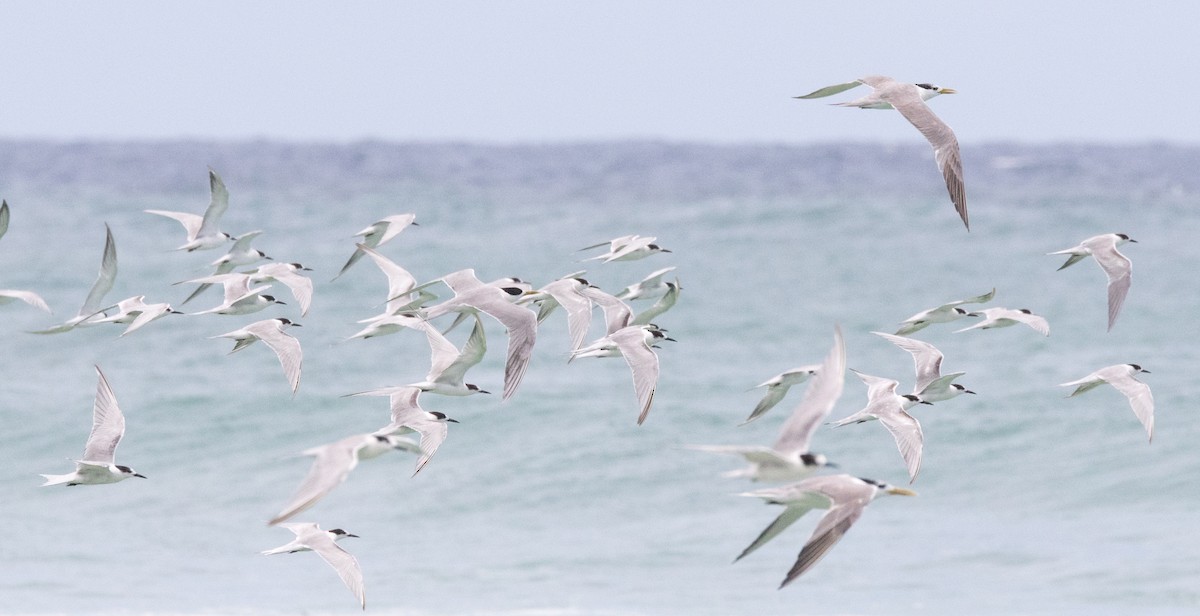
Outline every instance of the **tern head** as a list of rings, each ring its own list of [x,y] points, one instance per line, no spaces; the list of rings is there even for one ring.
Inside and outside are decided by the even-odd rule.
[[[955,383],[951,385],[952,388],[959,391],[960,393],[969,394],[976,394],[976,392],[966,389],[963,385]]]
[[[903,488],[894,487],[887,483],[859,477],[859,479],[867,483],[876,487],[880,493],[907,496],[916,496],[917,492]]]
[[[953,309],[956,314],[963,316],[978,316],[964,309],[957,307]]]
[[[810,453],[801,454],[800,459],[805,467],[819,468],[821,467],[838,468],[838,465],[830,461],[822,454]]]
[[[331,529],[332,530],[326,531],[332,536],[335,541],[348,537],[353,537],[358,538],[359,536],[351,534],[344,530],[339,528]]]
[[[669,253],[673,251],[665,249],[656,244],[647,244],[647,248],[653,251]]]
[[[267,255],[261,250],[255,250],[251,252],[259,258],[267,260],[273,260],[273,258]]]
[[[914,394],[906,394],[901,396],[901,397],[911,401],[914,403],[924,404],[928,405],[932,405],[932,403],[923,400],[918,396]]]
[[[286,303],[278,300],[272,296],[263,294],[260,297],[270,303],[274,303],[282,305],[286,305]]]
[[[484,390],[480,389],[476,384],[465,383],[464,386],[470,391],[475,393],[490,394],[491,392]]]
[[[951,88],[942,87],[927,83],[917,83],[916,86],[921,89],[920,94],[923,100],[927,100],[935,96],[942,94],[953,94],[958,92]]]
[[[434,411],[428,413],[439,421],[446,422],[459,423],[458,421],[447,417],[444,413]]]
[[[115,467],[122,475],[142,478],[146,478],[145,476],[138,473],[131,468],[127,466],[121,465],[115,465]]]
[[[1135,373],[1145,373],[1149,374],[1151,371],[1146,370],[1137,364],[1127,364],[1132,368],[1133,368]]]
[[[294,322],[289,319],[280,317],[282,318],[275,319],[280,323],[281,326],[288,326],[299,327],[302,325]]]
[[[1137,243],[1137,240],[1132,239],[1131,237],[1126,234],[1122,233],[1115,234],[1118,239],[1118,244],[1122,244],[1126,242],[1130,242]]]

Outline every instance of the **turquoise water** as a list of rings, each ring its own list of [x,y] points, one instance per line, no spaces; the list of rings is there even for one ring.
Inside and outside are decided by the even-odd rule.
[[[679,341],[659,351],[663,371],[652,412],[641,428],[628,369],[616,359],[566,362],[566,325],[560,313],[543,324],[526,379],[514,397],[422,398],[422,405],[460,420],[428,467],[412,479],[412,457],[397,453],[365,462],[326,499],[297,518],[361,535],[342,543],[361,563],[372,614],[1190,614],[1200,610],[1200,458],[1193,400],[1200,396],[1196,281],[1200,148],[987,145],[963,151],[973,231],[964,232],[924,146],[718,146],[641,143],[559,146],[208,144],[57,144],[8,141],[0,151],[0,193],[12,206],[11,230],[0,241],[0,287],[37,290],[55,310],[53,318],[20,303],[0,307],[1,522],[0,613],[349,613],[358,607],[331,570],[310,553],[264,558],[258,552],[287,542],[290,532],[266,526],[308,470],[298,451],[387,423],[386,401],[341,395],[424,377],[429,347],[413,332],[343,343],[384,300],[384,278],[366,259],[336,282],[329,281],[352,251],[352,234],[383,215],[412,211],[421,223],[381,250],[423,280],[471,266],[484,281],[512,275],[540,284],[586,266],[588,279],[611,292],[672,264],[684,287],[678,306],[657,320]],[[681,448],[688,444],[769,444],[799,391],[756,424],[737,427],[759,396],[745,390],[784,369],[821,360],[837,323],[846,333],[849,367],[910,382],[910,357],[874,335],[920,309],[994,288],[993,306],[1028,307],[1050,320],[1048,339],[1024,327],[953,334],[951,325],[921,331],[977,394],[919,410],[926,442],[917,498],[879,499],[825,559],[790,587],[775,590],[817,519],[814,514],[735,566],[730,562],[778,512],[736,495],[748,485],[717,476],[738,462]],[[220,171],[233,197],[222,227],[233,234],[263,228],[257,248],[316,269],[314,306],[304,319],[284,289],[284,307],[242,317],[170,316],[120,340],[117,327],[94,327],[50,337],[25,334],[73,316],[95,277],[107,221],[115,235],[121,269],[109,300],[145,293],[148,301],[182,301],[191,288],[171,284],[200,274],[222,252],[178,253],[179,225],[142,209],[201,211],[208,202],[206,164]],[[109,486],[40,489],[38,473],[67,473],[86,438],[95,388],[94,363],[104,368],[128,421],[117,460],[150,477]],[[1134,283],[1118,323],[1106,334],[1104,276],[1088,262],[1057,273],[1061,258],[1044,255],[1104,232],[1126,232],[1140,242],[1121,248],[1134,262]],[[818,431],[813,445],[851,473],[904,485],[905,471],[889,435],[875,424]],[[277,361],[261,344],[229,357],[227,341],[206,339],[271,315],[296,319],[306,358],[299,393],[292,399]],[[1155,441],[1150,445],[1122,396],[1108,387],[1069,400],[1056,384],[1125,361],[1146,366],[1157,404]],[[655,236],[674,253],[628,263],[580,264],[576,248],[629,233]],[[488,321],[491,352],[469,379],[494,392],[502,389],[503,329]],[[832,419],[864,405],[865,388],[851,375]],[[183,309],[216,306],[215,290]]]

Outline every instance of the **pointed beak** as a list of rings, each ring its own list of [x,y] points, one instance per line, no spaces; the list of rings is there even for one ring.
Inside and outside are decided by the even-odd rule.
[[[889,494],[906,496],[917,496],[917,492],[903,488],[892,487],[886,490]]]
[[[958,93],[957,90],[950,88],[940,88],[942,89],[938,92],[941,94],[953,94]]]
[[[1152,373],[1148,370],[1146,370],[1144,369],[1140,372],[1147,374]]]
[[[358,535],[352,534],[347,533],[345,536],[347,537],[360,538]]]
[[[135,473],[131,476],[141,478],[147,478],[143,475],[138,473]]]
[[[478,392],[478,393],[485,394],[491,394],[491,392],[486,390],[479,389]]]
[[[262,258],[268,260],[274,260],[273,257],[263,255]]]
[[[963,393],[975,395],[977,393],[971,390],[966,390],[964,388]]]
[[[1134,243],[1138,243],[1138,241],[1132,238],[1127,241]]]
[[[678,341],[674,339],[669,337],[664,337],[663,340],[665,341],[669,341],[676,342]]]
[[[918,402],[920,403],[919,404],[929,405],[933,405],[933,403],[926,401],[922,400]]]
[[[184,314],[183,312],[172,309],[168,311],[170,312],[168,313],[175,314]]]
[[[829,461],[827,461],[824,466],[830,468],[831,468],[837,469],[841,467],[837,464],[833,462]]]
[[[460,423],[459,421],[451,418],[446,418],[446,422],[456,423]]]

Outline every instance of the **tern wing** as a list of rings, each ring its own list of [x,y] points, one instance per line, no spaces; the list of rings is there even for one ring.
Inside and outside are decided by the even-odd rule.
[[[588,288],[580,290],[583,294],[601,307],[606,321],[606,335],[610,335],[632,324],[633,317],[631,308],[623,301],[608,293],[596,288]]]
[[[79,316],[88,316],[100,311],[102,299],[113,287],[117,273],[117,257],[114,239],[110,229],[106,223],[106,237],[101,264],[97,278],[79,312]]]
[[[10,223],[10,211],[6,200],[0,201],[0,237],[3,237],[7,231]]]
[[[45,300],[38,294],[31,291],[20,290],[2,289],[0,292],[0,297],[5,297],[20,300],[28,304],[48,313],[52,312]]]
[[[506,327],[509,338],[505,369],[505,381],[502,399],[507,399],[513,395],[526,371],[536,339],[536,314],[530,310],[513,304],[506,299],[500,298],[477,308],[493,317]]]
[[[171,218],[181,223],[185,229],[189,242],[197,235],[203,223],[203,217],[195,214],[181,212],[158,210],[144,210],[145,212]]]
[[[680,287],[677,280],[674,284],[669,284],[668,290],[652,306],[641,313],[637,314],[630,323],[632,325],[643,325],[651,323],[654,319],[674,306],[678,298]]]
[[[1092,254],[1107,276],[1108,282],[1108,331],[1112,328],[1120,312],[1131,284],[1131,261],[1117,250],[1114,242],[1102,249],[1094,250]]]
[[[311,304],[313,292],[313,284],[311,279],[293,272],[285,272],[277,274],[271,276],[289,288],[300,307],[302,316],[305,316]]]
[[[787,506],[784,511],[761,532],[758,537],[735,558],[735,562],[750,554],[775,537],[792,524],[814,508],[810,506]]]
[[[217,173],[210,167],[209,172],[211,199],[199,226],[197,235],[210,235],[219,233],[219,225],[220,219],[227,209],[229,204],[229,194],[223,182]]]
[[[404,214],[400,215],[387,216],[379,221],[387,224],[381,236],[375,245],[378,246],[386,243],[393,239],[411,225],[415,219],[415,215],[411,214]]]
[[[799,99],[812,99],[825,97],[837,94],[849,90],[858,86],[863,85],[864,81],[856,80],[855,81],[828,86],[817,90],[806,95],[793,97]]]
[[[940,368],[943,358],[943,354],[931,344],[920,340],[878,332],[872,332],[890,342],[909,353],[913,358],[915,364],[916,382],[913,391],[918,392],[922,391],[940,377]]]
[[[877,414],[878,419],[892,435],[905,462],[910,476],[910,483],[914,481],[920,469],[923,445],[923,436],[920,424],[916,419],[901,409],[897,408],[897,412]]]
[[[889,88],[880,95],[922,133],[934,149],[936,162],[943,175],[949,194],[957,212],[968,229],[969,224],[959,145],[955,135],[950,127],[933,113],[917,92],[909,88]]]
[[[657,356],[646,342],[643,328],[634,326],[614,333],[611,338],[618,346],[632,373],[635,391],[641,408],[637,423],[642,424],[649,412],[655,392],[659,375],[659,361]]]
[[[1154,409],[1153,397],[1149,386],[1128,375],[1123,375],[1111,378],[1107,381],[1115,388],[1127,397],[1133,411],[1146,430],[1151,441],[1153,436],[1154,419],[1153,415]]]
[[[307,475],[284,509],[267,524],[276,525],[307,509],[315,504],[346,479],[351,471],[358,463],[357,451],[364,441],[364,435],[355,435],[330,444],[307,450],[307,454],[316,457]]]
[[[122,337],[127,335],[143,327],[152,321],[162,316],[170,310],[170,305],[163,303],[163,304],[144,305],[140,313],[120,335]]]
[[[577,287],[580,283],[572,279],[564,279],[547,285],[543,289],[567,312],[568,329],[571,340],[571,351],[577,350],[583,343],[586,338],[591,319],[592,300],[587,296],[581,293]],[[543,318],[539,310],[539,318]]]
[[[334,569],[343,582],[351,591],[359,601],[365,611],[365,593],[361,569],[355,557],[336,544],[333,538],[323,532],[309,534],[305,538],[304,543]]]
[[[802,400],[782,427],[778,438],[771,448],[781,452],[806,453],[809,449],[812,435],[829,414],[843,392],[846,357],[845,346],[840,327],[835,327],[834,344],[806,390]]]
[[[838,502],[823,516],[799,554],[794,564],[779,587],[786,586],[809,569],[828,553],[860,517],[870,499],[855,499],[844,502]]]
[[[93,426],[86,443],[82,461],[111,464],[114,460],[115,451],[125,431],[125,420],[119,408],[114,394],[103,372],[96,366],[96,371],[99,377],[93,411]]]
[[[1015,311],[1015,314],[1006,315],[1006,317],[1018,321],[1027,325],[1039,333],[1045,336],[1049,336],[1049,328],[1048,321],[1043,317],[1036,315]]]
[[[301,374],[303,355],[300,342],[295,338],[282,330],[277,320],[271,319],[251,324],[245,328],[265,343],[278,357],[294,395],[297,391]]]

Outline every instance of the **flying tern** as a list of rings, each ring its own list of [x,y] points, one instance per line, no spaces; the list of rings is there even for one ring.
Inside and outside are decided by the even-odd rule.
[[[269,521],[269,525],[276,525],[311,507],[344,481],[361,460],[374,458],[396,449],[421,453],[420,445],[408,439],[392,435],[358,434],[324,445],[308,449],[301,453],[315,458],[307,475],[295,493],[281,512]]]
[[[215,249],[235,238],[219,230],[220,218],[229,207],[229,194],[223,182],[216,172],[210,168],[209,173],[211,200],[203,216],[182,212],[158,210],[145,210],[145,212],[172,218],[182,224],[187,234],[187,242],[175,249],[189,251]]]
[[[447,422],[459,423],[440,412],[426,411],[419,406],[418,399],[423,390],[416,387],[405,387],[396,389],[389,397],[391,421],[387,426],[376,431],[374,435],[401,435],[415,433],[420,435],[419,447],[421,454],[415,465],[414,476],[423,468],[447,437],[448,431]]]
[[[539,324],[552,313],[554,309],[561,306],[566,311],[570,344],[570,351],[575,351],[584,343],[591,322],[592,298],[584,291],[594,288],[587,280],[579,277],[569,277],[550,282],[536,291],[529,291],[518,301],[523,302],[538,302],[539,306],[537,320]]]
[[[801,99],[813,99],[834,95],[861,85],[872,87],[873,92],[861,98],[835,105],[868,109],[895,109],[920,131],[933,147],[937,165],[943,176],[951,199],[965,226],[970,230],[959,145],[953,130],[933,113],[925,101],[938,95],[956,93],[956,90],[924,83],[918,84],[903,83],[888,77],[875,75],[864,77],[851,82],[826,87],[796,98]]]
[[[896,394],[897,381],[863,374],[853,370],[868,386],[868,404],[861,410],[834,423],[835,427],[856,423],[878,420],[891,434],[906,465],[912,483],[920,470],[923,446],[923,436],[920,424],[915,417],[907,413],[907,409],[916,403],[929,404],[913,394],[900,395]]]
[[[1019,323],[1023,323],[1044,336],[1049,336],[1049,325],[1045,318],[1034,314],[1028,309],[991,308],[978,311],[968,312],[966,316],[977,317],[982,317],[983,320],[971,326],[955,331],[957,333],[975,329],[986,329],[1008,327]]]
[[[250,247],[252,240],[263,233],[260,229],[240,235],[227,253],[210,264],[216,268],[212,275],[218,275],[230,273],[237,267],[254,264],[262,260],[270,260],[271,258],[261,251]],[[186,304],[209,288],[214,283],[201,283],[180,305]]]
[[[86,443],[82,459],[75,462],[76,470],[72,473],[60,475],[40,475],[47,480],[42,486],[65,484],[69,486],[115,483],[131,477],[146,478],[129,467],[115,464],[115,451],[124,434],[125,428],[125,419],[118,405],[114,394],[103,372],[96,366],[96,371],[99,377],[93,411],[93,425]]]
[[[624,358],[632,372],[635,392],[640,406],[640,412],[637,422],[640,426],[648,415],[656,389],[659,375],[659,360],[652,348],[653,343],[660,340],[675,341],[653,326],[630,326],[619,330],[573,352],[570,359],[585,357],[607,357],[620,356]]]
[[[1149,386],[1135,378],[1136,373],[1150,373],[1137,364],[1119,364],[1100,369],[1081,379],[1060,384],[1060,386],[1077,387],[1068,397],[1072,397],[1108,383],[1128,398],[1131,407],[1135,415],[1145,428],[1150,441],[1152,441],[1154,424],[1154,400]]]
[[[365,594],[361,570],[356,558],[336,544],[336,541],[349,537],[358,537],[339,528],[326,531],[321,530],[316,523],[289,523],[279,525],[294,533],[295,537],[290,543],[260,553],[264,555],[313,551],[335,570],[344,584],[350,589],[365,611]]]
[[[301,326],[285,318],[273,318],[252,323],[242,328],[216,336],[211,338],[229,338],[236,342],[230,354],[241,350],[259,340],[263,341],[278,357],[292,390],[294,396],[298,388],[301,372],[303,356],[301,346],[298,340],[285,332],[285,328]]]
[[[505,370],[503,399],[507,399],[514,394],[527,369],[536,339],[537,319],[532,311],[512,303],[510,299],[523,296],[526,290],[519,287],[500,287],[484,284],[475,277],[473,270],[468,269],[451,273],[439,279],[455,293],[455,297],[425,310],[425,318],[430,319],[452,312],[466,313],[484,312],[505,326],[509,336]]]
[[[675,265],[654,271],[639,282],[626,287],[614,295],[618,298],[627,301],[632,301],[642,299],[652,299],[660,297],[669,290],[669,283],[664,279],[667,274],[675,270]]]
[[[916,380],[912,392],[923,401],[931,403],[948,400],[962,394],[972,394],[976,393],[952,382],[966,373],[957,372],[944,375],[940,372],[943,354],[932,344],[915,339],[878,332],[872,332],[906,351],[913,357],[916,373]]]
[[[608,245],[610,250],[606,253],[584,259],[584,261],[599,260],[603,263],[618,261],[630,261],[644,258],[654,254],[672,252],[654,243],[657,238],[648,236],[629,235],[616,238],[606,242],[602,242],[579,249],[577,252],[589,250]]]
[[[362,241],[356,244],[356,250],[334,278],[335,280],[343,274],[366,254],[359,244],[368,248],[375,248],[389,241],[398,235],[409,226],[419,226],[415,221],[415,214],[403,214],[384,217],[353,235],[362,237]]]
[[[116,309],[116,313],[106,317],[97,312],[97,318],[89,319],[87,324],[92,325],[107,323],[129,324],[127,328],[119,336],[123,337],[168,314],[183,314],[173,309],[169,303],[160,303],[146,304],[144,295],[138,295],[121,301],[100,311],[105,313],[109,310]]]
[[[405,269],[383,255],[361,243],[355,246],[373,260],[386,277],[388,284],[388,291],[386,304],[383,314],[359,322],[372,322],[378,320],[382,320],[406,310],[413,310],[438,297],[425,290],[413,291],[417,284],[416,279]]]
[[[785,396],[792,386],[805,382],[812,376],[816,374],[820,368],[820,364],[813,364],[798,367],[782,372],[759,384],[754,389],[766,387],[766,392],[743,424],[752,422],[776,406]]]
[[[677,301],[681,287],[677,278],[674,282],[665,282],[666,290],[662,296],[649,308],[635,315],[629,324],[633,325],[641,325],[648,324],[655,320],[659,316],[674,306]]]
[[[993,299],[995,292],[994,287],[989,293],[966,299],[952,301],[918,313],[904,320],[901,327],[895,334],[899,336],[908,336],[934,323],[945,323],[957,320],[967,315],[968,311],[959,307],[963,304],[972,303],[985,303]]]
[[[779,588],[788,585],[818,562],[844,535],[859,518],[873,499],[884,494],[915,496],[915,492],[876,481],[844,474],[811,477],[790,485],[745,493],[742,495],[765,499],[768,504],[784,505],[785,509],[735,560],[739,560],[758,549],[812,509],[828,509],[805,544]]]
[[[250,289],[250,276],[246,274],[223,274],[218,276],[211,276],[192,280],[184,282],[213,282],[222,284],[224,288],[224,300],[222,304],[207,310],[191,313],[193,315],[211,314],[238,315],[249,314],[260,311],[273,304],[286,304],[273,296],[262,293],[271,287],[267,285]]]
[[[694,446],[698,450],[743,456],[750,466],[724,474],[728,477],[745,477],[755,481],[794,481],[810,475],[821,467],[834,466],[824,455],[810,452],[811,437],[841,396],[844,384],[845,360],[845,347],[840,328],[835,328],[833,346],[822,363],[803,373],[814,377],[802,400],[782,427],[775,443],[770,447],[722,446]]]
[[[1110,332],[1120,312],[1131,284],[1131,275],[1132,265],[1130,260],[1117,250],[1117,246],[1130,242],[1137,242],[1124,233],[1109,233],[1088,238],[1075,247],[1049,253],[1049,255],[1070,255],[1066,262],[1057,269],[1064,269],[1091,255],[1103,270],[1108,280],[1108,329]]]

